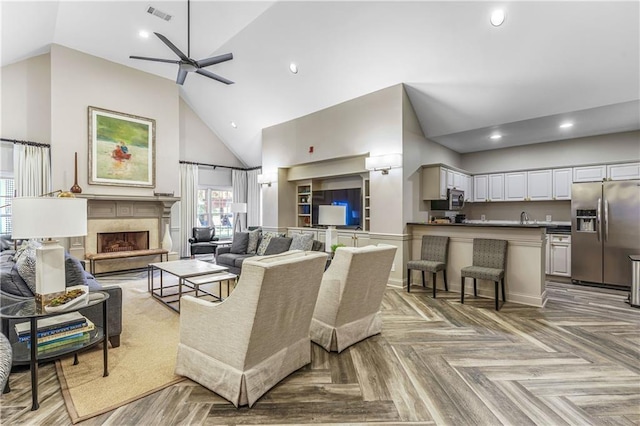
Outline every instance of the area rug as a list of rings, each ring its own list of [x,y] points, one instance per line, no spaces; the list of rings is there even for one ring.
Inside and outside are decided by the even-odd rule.
[[[99,347],[79,355],[79,364],[74,366],[72,356],[56,361],[56,368],[66,406],[73,424],[112,410],[167,387],[185,379],[174,374],[179,331],[179,315],[153,298],[147,291],[147,279],[122,280],[120,286],[123,290],[123,330],[121,336],[121,345],[116,348],[109,348],[108,357],[109,377],[103,377],[102,349]]]

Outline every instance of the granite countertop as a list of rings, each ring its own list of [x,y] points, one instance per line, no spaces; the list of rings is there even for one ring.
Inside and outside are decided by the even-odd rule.
[[[442,226],[455,226],[478,227],[505,227],[528,228],[545,228],[549,229],[550,233],[554,233],[557,231],[562,231],[570,233],[571,227],[571,223],[558,221],[556,222],[537,222],[530,221],[529,223],[521,224],[517,221],[482,221],[468,220],[463,223],[439,223],[417,222],[407,222],[408,225]]]

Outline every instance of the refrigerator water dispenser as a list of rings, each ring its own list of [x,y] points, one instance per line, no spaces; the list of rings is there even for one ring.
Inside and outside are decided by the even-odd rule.
[[[596,209],[592,210],[576,210],[577,226],[577,232],[596,232]]]

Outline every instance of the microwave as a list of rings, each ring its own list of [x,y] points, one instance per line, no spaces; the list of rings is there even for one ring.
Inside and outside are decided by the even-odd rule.
[[[461,210],[464,206],[464,201],[465,199],[463,190],[455,189],[448,189],[447,194],[447,200],[435,200],[431,201],[431,210],[450,211],[454,211]]]

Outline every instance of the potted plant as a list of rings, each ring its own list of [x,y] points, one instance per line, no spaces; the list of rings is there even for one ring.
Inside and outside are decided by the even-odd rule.
[[[335,254],[335,252],[338,247],[345,247],[345,245],[341,243],[337,243],[339,244],[335,244],[331,245],[331,248],[332,258]]]

